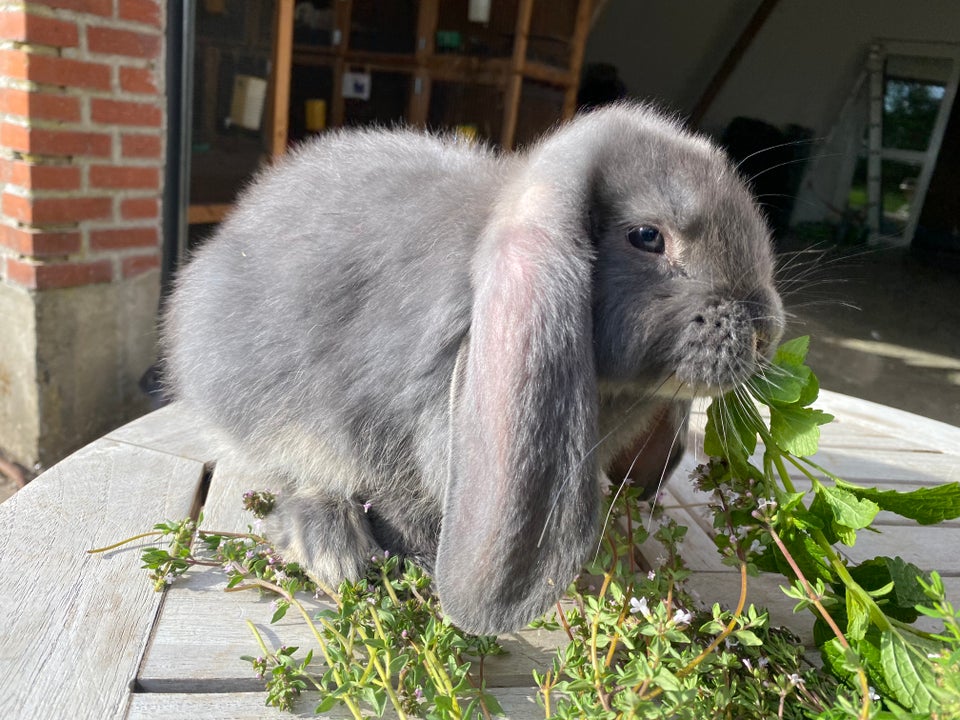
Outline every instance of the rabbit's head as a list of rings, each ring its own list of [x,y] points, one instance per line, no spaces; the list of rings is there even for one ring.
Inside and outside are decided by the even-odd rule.
[[[520,627],[548,608],[567,588],[596,542],[599,500],[597,453],[601,385],[610,383],[639,398],[638,414],[647,401],[719,394],[745,381],[776,343],[783,328],[783,309],[773,285],[773,261],[768,230],[746,186],[721,150],[644,107],[619,105],[582,116],[530,150],[508,180],[480,240],[471,271],[474,295],[470,334],[459,354],[451,396],[451,463],[436,570],[438,589],[446,611],[466,630],[486,632]]]

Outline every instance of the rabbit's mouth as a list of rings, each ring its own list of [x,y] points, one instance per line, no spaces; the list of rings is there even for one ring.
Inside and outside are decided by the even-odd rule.
[[[748,302],[724,301],[710,304],[694,315],[681,334],[678,350],[679,361],[676,370],[676,379],[689,387],[693,396],[717,396],[739,387],[760,369],[761,365],[769,356],[779,339],[782,323],[776,307],[767,308],[771,311],[761,315],[751,312]]]

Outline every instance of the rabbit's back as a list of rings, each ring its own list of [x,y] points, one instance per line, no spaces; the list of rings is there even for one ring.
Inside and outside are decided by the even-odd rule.
[[[353,477],[377,474],[379,466],[396,475],[398,464],[422,465],[420,457],[441,457],[446,436],[445,396],[457,349],[469,326],[471,298],[469,271],[471,251],[487,218],[502,168],[495,155],[462,142],[401,131],[342,132],[305,146],[257,179],[215,236],[201,248],[180,277],[166,322],[168,373],[175,396],[198,409],[264,461],[300,474],[329,463],[358,463],[343,472]],[[439,490],[441,479],[423,478]]]

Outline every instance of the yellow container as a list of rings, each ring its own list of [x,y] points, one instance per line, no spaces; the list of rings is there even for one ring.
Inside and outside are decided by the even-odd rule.
[[[318,132],[324,130],[326,126],[326,121],[327,105],[325,100],[321,99],[310,99],[305,101],[305,123],[307,131],[312,132]]]

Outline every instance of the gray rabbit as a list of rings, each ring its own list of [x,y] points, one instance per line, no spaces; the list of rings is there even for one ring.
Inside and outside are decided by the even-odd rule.
[[[580,116],[521,154],[500,154],[460,139],[401,130],[352,130],[330,133],[292,152],[258,178],[180,276],[164,323],[167,369],[173,394],[224,430],[267,484],[284,483],[267,531],[283,554],[329,585],[362,575],[371,556],[386,550],[415,558],[432,570],[443,609],[464,630],[484,633],[517,630],[558,600],[597,543],[602,471],[629,466],[649,441],[632,475],[654,486],[681,445],[691,397],[716,394],[744,382],[777,342],[783,323],[768,233],[753,198],[720,149],[646,107],[621,103]]]

